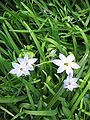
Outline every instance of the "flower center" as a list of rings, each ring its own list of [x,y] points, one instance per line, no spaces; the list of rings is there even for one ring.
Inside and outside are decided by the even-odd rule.
[[[68,63],[64,63],[65,66],[68,66]]]
[[[68,81],[68,85],[71,85],[70,81],[69,83]]]
[[[21,72],[23,69],[24,68],[20,68]]]
[[[28,62],[26,62],[26,67],[28,64]]]

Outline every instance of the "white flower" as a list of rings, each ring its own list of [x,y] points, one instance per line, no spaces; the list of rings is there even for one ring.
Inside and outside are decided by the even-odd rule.
[[[72,78],[71,74],[70,73],[66,80],[64,80],[64,86],[62,87],[69,89],[71,91],[74,89],[72,88],[76,88],[80,86],[76,83],[78,79],[79,78]]]
[[[26,53],[24,57],[25,58],[17,58],[18,62],[21,64],[23,61],[25,63],[26,67],[26,69],[30,70],[34,70],[33,64],[37,61],[37,58],[33,58],[29,59],[28,57],[28,53]]]
[[[13,69],[8,73],[15,74],[16,74],[18,78],[19,77],[23,75],[26,75],[24,76],[29,75],[31,74],[29,72],[28,69],[26,69],[25,64],[23,61],[21,64],[15,63],[12,62],[12,66],[15,68]]]
[[[74,59],[74,55],[72,54],[70,54],[70,55],[66,57],[62,54],[59,54],[59,58],[61,59],[56,59],[51,61],[58,66],[60,67],[57,69],[57,73],[60,73],[64,71],[65,70],[67,71],[65,72],[69,75],[70,72],[73,77],[73,72],[72,68],[77,69],[81,67],[76,63],[71,61],[75,60]]]
[[[34,70],[34,67],[31,65],[37,61],[37,58],[34,58],[28,59],[28,54],[26,53],[24,57],[25,58],[17,58],[17,59],[19,63],[20,64],[16,63],[13,63],[12,61],[12,66],[15,68],[13,69],[8,73],[14,74],[18,75],[16,76],[19,77],[23,75],[26,75],[24,76],[29,75],[30,75],[29,69],[30,70]]]

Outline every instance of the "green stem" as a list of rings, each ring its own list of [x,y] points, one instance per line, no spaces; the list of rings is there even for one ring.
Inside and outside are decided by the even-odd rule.
[[[1,109],[10,115],[14,117],[14,115],[6,109],[4,107],[0,106],[0,110]]]
[[[53,61],[49,61],[47,62],[43,62],[39,64],[38,64],[34,66],[39,66],[45,64],[51,63]]]

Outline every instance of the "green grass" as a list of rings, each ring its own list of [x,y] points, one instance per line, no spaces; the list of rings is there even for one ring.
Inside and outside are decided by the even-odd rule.
[[[90,57],[90,33],[89,35],[90,29],[90,24],[89,26],[90,18],[90,4],[89,0],[56,0],[15,0],[9,1],[11,0],[1,0],[0,3],[0,120],[30,120],[28,119],[35,120],[63,120],[63,119],[67,120],[71,119],[72,120],[89,120],[90,116]],[[65,73],[61,74],[57,74],[57,67],[51,61],[51,57],[58,58],[59,53],[62,53],[67,56],[72,52],[75,56],[75,60],[80,66],[79,70],[74,71],[74,77],[79,77],[78,83],[80,86],[79,88],[75,89],[71,92],[63,88],[63,81],[66,77]],[[31,75],[27,77],[22,77],[18,78],[14,75],[9,74],[9,72],[12,68],[11,62],[17,62],[17,57],[23,57],[27,51],[29,56],[38,58],[37,64],[41,64],[36,66],[34,70],[30,72]],[[53,49],[57,50],[55,54],[49,54]],[[87,101],[85,97],[87,93]]]

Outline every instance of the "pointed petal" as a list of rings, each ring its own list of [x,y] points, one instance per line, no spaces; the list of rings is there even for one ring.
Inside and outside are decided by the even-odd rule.
[[[25,61],[21,62],[20,66],[23,68],[26,68],[26,64],[28,61],[23,60]]]
[[[17,58],[17,59],[20,64],[25,60],[23,58]]]
[[[63,64],[63,62],[61,60],[57,59],[56,60],[52,60],[52,62],[58,66],[64,65]]]
[[[60,66],[57,70],[57,73],[62,73],[65,69],[63,65],[61,68]]]
[[[27,76],[25,75],[30,75],[30,73],[27,69],[25,72],[24,70],[24,75]]]
[[[78,88],[80,86],[76,83],[72,84],[73,88]]]
[[[73,90],[73,86],[72,85],[68,85],[68,88],[71,92]]]
[[[71,62],[71,67],[75,69],[81,68],[80,67],[77,63],[73,62]]]
[[[74,83],[76,83],[78,80],[78,78],[71,78],[71,82]]]
[[[64,83],[63,88],[67,88],[69,87],[65,84]]]
[[[24,60],[27,61],[28,61],[28,53],[26,53],[24,57]]]
[[[71,81],[72,77],[71,71],[67,77],[67,81]]]
[[[19,67],[19,64],[17,63],[13,63],[12,61],[12,65],[15,69]]]
[[[68,67],[67,66],[66,72],[69,76],[70,73],[72,77],[73,76],[73,72],[72,68]]]
[[[62,54],[60,52],[59,57],[63,62],[66,61],[66,57]]]
[[[35,58],[32,58],[28,60],[28,63],[29,65],[34,63],[39,59]]]
[[[20,71],[17,72],[17,77],[20,77],[22,74],[22,72]]]
[[[67,56],[67,61],[68,61],[72,62],[74,59],[74,55],[73,54],[69,54],[71,55]]]
[[[67,85],[68,85],[68,80],[66,80],[68,79],[64,80],[64,84]]]
[[[12,74],[16,74],[17,73],[17,69],[13,69],[8,73]]]
[[[30,71],[34,70],[34,67],[32,65],[28,65],[26,68],[28,69],[26,70],[32,70]]]

